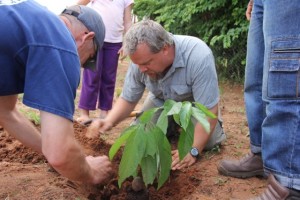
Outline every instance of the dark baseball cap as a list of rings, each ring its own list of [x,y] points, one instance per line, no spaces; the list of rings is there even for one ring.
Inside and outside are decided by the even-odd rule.
[[[96,11],[91,8],[81,5],[76,5],[68,7],[67,8],[63,10],[62,14],[64,14],[71,15],[75,17],[85,25],[88,30],[94,32],[95,34],[95,42],[97,46],[97,49],[101,49],[103,45],[104,41],[105,33],[105,26],[101,17]],[[95,55],[94,58],[89,59],[84,65],[85,68],[94,69],[95,69],[96,63],[97,55]]]

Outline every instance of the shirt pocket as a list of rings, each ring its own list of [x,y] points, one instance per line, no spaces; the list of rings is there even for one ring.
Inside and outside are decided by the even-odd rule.
[[[185,101],[194,101],[193,99],[192,88],[186,85],[172,85],[171,88],[170,93],[170,98],[178,102]]]

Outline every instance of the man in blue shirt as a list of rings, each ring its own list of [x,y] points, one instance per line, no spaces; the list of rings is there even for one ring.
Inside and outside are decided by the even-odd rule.
[[[100,15],[91,9],[84,6],[73,6],[64,10],[60,17],[56,16],[33,0],[15,0],[13,1],[0,1],[0,72],[0,125],[13,136],[19,140],[25,145],[32,148],[36,151],[44,154],[50,165],[61,174],[69,179],[95,184],[103,182],[109,175],[111,164],[106,156],[100,156],[96,157],[86,156],[74,137],[73,123],[74,105],[74,100],[80,79],[80,65],[90,66],[98,47],[101,48],[104,39],[105,29]],[[40,110],[41,122],[41,133],[16,109],[17,98],[19,93],[24,93],[23,103],[28,106]]]

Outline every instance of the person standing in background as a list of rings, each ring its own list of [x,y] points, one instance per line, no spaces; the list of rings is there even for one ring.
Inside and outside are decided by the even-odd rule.
[[[251,151],[239,160],[222,160],[218,167],[219,173],[228,176],[239,178],[247,178],[260,175],[267,175],[269,184],[264,192],[255,198],[257,200],[293,200],[300,199],[300,103],[299,91],[300,85],[299,77],[300,67],[299,63],[300,55],[300,5],[298,1],[286,0],[250,0],[246,14],[248,20],[251,17],[248,35],[245,86],[245,101],[247,114],[247,118],[250,132],[250,143]]]
[[[113,101],[115,86],[118,62],[119,56],[121,56],[121,60],[127,56],[123,55],[122,44],[123,36],[132,25],[132,21],[131,14],[134,0],[79,0],[78,5],[86,5],[92,8],[100,14],[104,22],[106,29],[104,44],[102,48],[98,50],[97,66],[95,70],[87,69],[83,70],[83,76],[81,92],[78,108],[81,116],[76,120],[80,123],[84,123],[90,120],[89,111],[92,110],[96,110],[96,106],[100,109],[100,118],[105,118],[109,110],[111,110]],[[97,105],[98,100],[98,107]]]

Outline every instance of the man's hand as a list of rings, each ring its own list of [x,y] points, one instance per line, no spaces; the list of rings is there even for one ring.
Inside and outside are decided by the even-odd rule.
[[[188,153],[180,162],[179,154],[178,150],[173,150],[172,153],[172,162],[171,169],[174,170],[179,170],[192,165],[196,162],[197,159],[194,157],[189,154],[191,153]]]
[[[86,137],[91,138],[93,138],[98,137],[99,133],[104,133],[106,131],[110,130],[113,126],[114,125],[110,122],[104,119],[95,119],[88,128],[86,133]]]
[[[107,156],[101,156],[95,157],[91,156],[87,156],[86,159],[86,160],[90,167],[92,171],[92,175],[93,179],[90,182],[93,184],[97,184],[105,182],[112,174],[112,170],[111,163],[108,158]]]
[[[247,20],[250,20],[251,19],[251,15],[253,4],[253,0],[250,0],[248,4],[246,12],[246,16]]]

